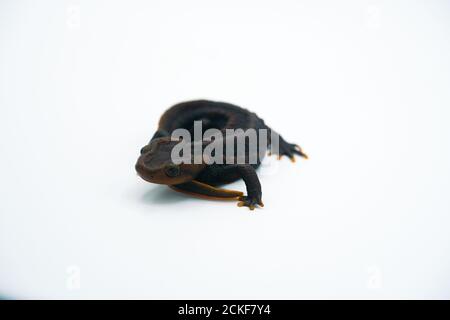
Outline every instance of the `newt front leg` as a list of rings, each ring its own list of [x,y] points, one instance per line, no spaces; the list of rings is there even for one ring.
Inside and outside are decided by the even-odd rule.
[[[207,183],[194,180],[186,183],[169,186],[178,191],[212,199],[233,200],[239,199],[238,206],[247,206],[250,210],[254,210],[258,206],[264,206],[261,199],[262,195],[261,189],[261,185],[255,170],[251,165],[245,164],[240,165],[231,165],[226,167],[222,173],[222,174],[227,175],[234,174],[235,176],[243,179],[246,185],[247,195],[244,196],[242,192],[238,191],[223,189],[212,186]]]
[[[230,170],[235,170],[238,175],[243,179],[246,185],[247,192],[247,196],[241,196],[237,199],[241,200],[236,204],[240,207],[245,206],[249,207],[250,210],[254,210],[258,206],[263,207],[262,197],[261,186],[259,179],[253,166],[246,164],[241,165],[236,165],[231,167]]]

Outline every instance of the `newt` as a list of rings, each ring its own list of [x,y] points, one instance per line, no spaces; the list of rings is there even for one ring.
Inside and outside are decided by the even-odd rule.
[[[237,205],[248,207],[251,211],[258,207],[263,207],[261,184],[256,172],[266,152],[270,147],[271,152],[278,155],[278,159],[285,156],[295,162],[295,155],[308,158],[299,145],[286,142],[283,138],[265,124],[265,122],[254,113],[233,104],[206,100],[198,100],[179,103],[171,107],[161,116],[157,130],[148,144],[141,149],[135,168],[139,176],[148,182],[166,185],[177,191],[211,199],[230,200],[238,201]],[[204,154],[195,162],[195,144],[203,152],[212,143],[221,143],[225,146],[232,141],[236,145],[237,137],[228,140],[230,129],[241,129],[245,132],[250,129],[255,130],[258,144],[256,161],[250,162],[251,157],[249,145],[250,139],[245,137],[244,157],[238,158],[237,146],[233,144],[233,150],[237,153],[231,155],[231,160],[228,153],[222,157],[224,161],[209,162]],[[173,158],[174,148],[181,143],[186,143],[192,152],[186,156],[194,161],[175,162]],[[218,186],[236,181],[241,178],[245,182],[247,195],[240,191],[223,189]],[[192,141],[174,138],[173,134],[176,129],[184,129],[194,136]],[[204,138],[209,129],[215,129],[224,135],[221,140]],[[195,124],[201,122],[201,138],[195,141]],[[268,137],[261,147],[261,132],[267,133]],[[272,148],[275,143],[272,137],[277,137],[277,148]]]

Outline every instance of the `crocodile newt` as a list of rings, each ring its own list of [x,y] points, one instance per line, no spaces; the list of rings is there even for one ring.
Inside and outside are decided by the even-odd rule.
[[[173,106],[166,111],[160,119],[158,128],[148,144],[141,149],[135,168],[139,176],[148,182],[167,185],[177,191],[212,199],[237,200],[240,207],[245,206],[252,210],[259,206],[263,208],[261,184],[258,178],[256,171],[261,162],[266,150],[274,144],[273,139],[275,132],[265,124],[263,120],[254,113],[232,104],[205,100],[199,100],[180,103]],[[174,139],[172,134],[178,129],[184,129],[195,136],[195,129],[193,125],[197,122],[201,122],[202,138],[184,143],[190,143],[189,149],[193,150],[195,144],[200,145],[202,152],[214,140],[205,139],[204,135],[210,129],[216,129],[226,137],[230,129],[241,129],[245,132],[249,129],[255,129],[259,150],[258,156],[254,162],[249,161],[250,157],[248,145],[249,141],[248,137],[244,138],[245,143],[244,160],[237,159],[237,155],[233,155],[230,162],[228,153],[226,161],[211,163],[206,161],[202,155],[200,161],[191,161],[176,163],[173,159],[174,148],[181,143],[180,139]],[[307,156],[297,144],[288,143],[281,136],[277,135],[278,139],[277,148],[270,150],[280,157],[286,156],[295,162],[295,155],[307,158]],[[245,183],[247,191],[246,195],[239,191],[223,189],[218,186],[238,180],[242,178]],[[265,149],[261,151],[261,147],[259,143],[261,128],[270,136],[264,144]],[[224,137],[220,143],[226,144],[228,140]],[[234,144],[237,140],[233,138]],[[237,147],[233,146],[235,152]]]

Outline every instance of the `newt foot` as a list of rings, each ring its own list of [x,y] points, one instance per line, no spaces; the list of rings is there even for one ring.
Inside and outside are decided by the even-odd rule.
[[[244,206],[248,207],[250,210],[254,210],[257,206],[264,207],[264,205],[262,201],[261,202],[261,197],[259,197],[253,196],[255,197],[247,196],[242,196],[238,198],[239,202],[238,202],[237,206],[241,207]]]
[[[295,156],[293,155],[298,155],[308,160],[308,156],[304,153],[299,145],[295,144],[288,143],[284,141],[280,141],[279,150],[278,154],[277,152],[277,157],[279,161],[283,156],[287,156],[292,162],[295,162]]]

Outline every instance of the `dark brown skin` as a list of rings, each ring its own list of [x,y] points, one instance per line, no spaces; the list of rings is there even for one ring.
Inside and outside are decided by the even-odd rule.
[[[158,129],[149,143],[141,149],[141,154],[135,166],[137,173],[145,180],[149,182],[167,185],[176,190],[198,196],[215,199],[230,200],[239,200],[238,206],[247,206],[252,210],[258,206],[263,207],[261,185],[255,170],[260,164],[263,157],[259,157],[256,164],[248,164],[248,160],[243,164],[206,164],[204,160],[199,164],[184,164],[174,164],[171,159],[171,151],[180,141],[171,139],[171,134],[175,129],[182,128],[189,130],[193,137],[193,127],[194,121],[202,121],[204,131],[210,128],[220,129],[224,133],[226,129],[267,129],[270,135],[271,129],[265,125],[263,120],[247,110],[231,104],[204,100],[183,102],[170,108],[161,117]],[[286,156],[295,161],[294,154],[307,158],[298,145],[287,143],[280,135],[278,157]],[[221,189],[216,186],[235,181],[242,178],[248,191],[246,197],[239,191]],[[204,149],[211,141],[197,141]],[[269,140],[267,148],[271,145]]]

